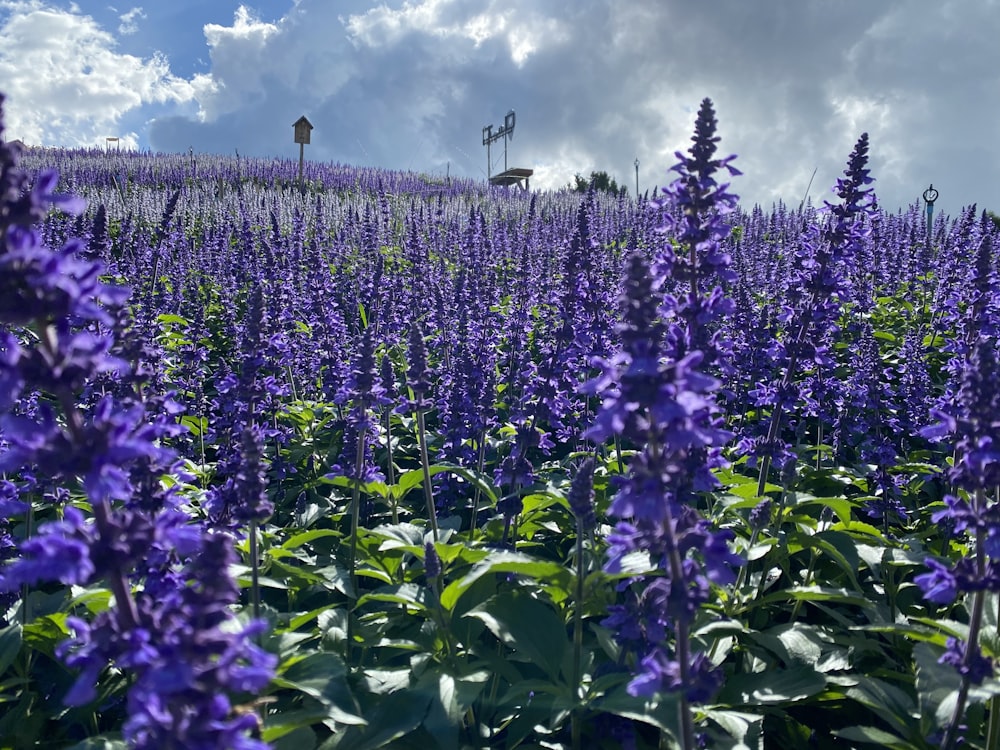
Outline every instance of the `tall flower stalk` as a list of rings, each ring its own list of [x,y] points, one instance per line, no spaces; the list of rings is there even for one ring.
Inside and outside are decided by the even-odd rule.
[[[124,736],[132,747],[266,748],[248,735],[257,718],[234,716],[228,694],[260,691],[268,684],[277,660],[251,643],[263,624],[239,625],[231,609],[238,591],[228,572],[234,539],[226,534],[215,534],[189,519],[175,494],[158,480],[163,474],[175,471],[176,455],[164,445],[179,431],[173,417],[180,409],[169,397],[154,397],[145,386],[143,372],[112,353],[130,349],[114,326],[129,290],[101,283],[102,265],[81,258],[82,243],[73,240],[58,250],[46,249],[33,225],[55,204],[77,212],[84,208],[81,201],[52,193],[58,178],[53,171],[39,176],[31,189],[17,165],[17,153],[0,141],[0,386],[0,431],[7,445],[0,455],[0,472],[44,476],[67,488],[78,487],[90,507],[64,506],[61,519],[41,524],[36,534],[20,542],[19,555],[0,570],[0,592],[50,582],[87,586],[103,582],[113,594],[113,605],[88,621],[72,616],[66,621],[74,633],[56,649],[58,657],[80,674],[64,699],[69,706],[95,702],[98,675],[111,664],[130,675]],[[18,412],[18,398],[32,394],[40,406],[30,414]]]
[[[350,527],[348,567],[353,595],[357,597],[357,578],[356,567],[359,529],[362,511],[361,498],[361,485],[382,478],[375,466],[372,451],[372,431],[376,427],[371,407],[381,404],[384,394],[381,382],[376,373],[374,327],[368,324],[360,333],[358,349],[353,367],[336,399],[338,405],[350,405],[345,422],[343,448],[340,460],[327,477],[346,477],[351,480]],[[353,618],[348,617],[347,630],[347,660],[350,661],[353,644]]]
[[[727,548],[731,532],[714,532],[694,507],[699,494],[718,485],[710,469],[724,465],[719,451],[732,435],[723,429],[714,395],[720,382],[700,372],[706,359],[713,370],[724,366],[724,351],[709,325],[727,309],[724,294],[712,281],[725,280],[728,257],[719,244],[726,231],[722,218],[734,200],[714,179],[715,172],[728,166],[729,159],[714,159],[716,122],[710,100],[705,99],[699,112],[690,157],[679,153],[678,178],[667,190],[661,207],[680,215],[680,222],[667,220],[664,234],[679,226],[679,253],[667,240],[658,255],[658,273],[654,273],[642,252],[634,251],[628,256],[620,302],[622,318],[616,329],[622,349],[609,360],[596,361],[604,373],[586,387],[603,398],[602,405],[586,436],[602,444],[615,435],[638,449],[612,499],[608,514],[620,519],[609,538],[608,572],[621,573],[623,558],[634,552],[649,553],[651,573],[631,583],[634,606],[613,606],[604,625],[638,637],[622,637],[637,659],[628,693],[646,697],[662,692],[678,692],[680,743],[687,750],[696,747],[691,704],[709,700],[721,684],[721,677],[705,653],[696,652],[690,633],[701,606],[708,601],[711,584],[733,583],[731,565],[743,562]],[[667,275],[682,285],[669,297],[662,292]]]
[[[605,374],[591,385],[604,402],[587,436],[601,443],[615,434],[640,447],[612,501],[608,514],[620,519],[610,537],[608,572],[621,573],[623,559],[630,553],[648,551],[653,574],[636,584],[640,612],[614,606],[605,624],[615,629],[642,633],[641,640],[633,645],[638,663],[628,689],[631,694],[649,696],[662,691],[679,691],[681,740],[686,750],[695,747],[690,703],[709,700],[722,682],[704,654],[693,652],[689,633],[699,608],[709,599],[710,583],[732,582],[730,563],[739,561],[727,549],[728,532],[713,532],[690,504],[697,492],[711,488],[711,475],[699,461],[704,452],[719,448],[730,435],[718,426],[712,395],[719,382],[697,372],[702,353],[694,351],[678,362],[664,356],[664,326],[657,313],[658,296],[646,260],[637,252],[628,259],[623,297],[624,319],[617,329],[623,341],[623,351],[604,364]]]
[[[410,326],[408,354],[407,384],[412,396],[407,405],[415,418],[423,479],[423,486],[429,523],[431,527],[434,541],[438,540],[439,532],[431,479],[425,418],[425,413],[434,403],[427,397],[430,389],[425,346],[422,329],[417,321]]]
[[[931,571],[917,576],[915,582],[923,589],[925,598],[937,604],[952,604],[961,594],[972,596],[968,635],[964,643],[959,638],[949,638],[941,662],[954,665],[961,678],[953,714],[941,746],[947,750],[956,746],[970,688],[981,683],[995,672],[993,662],[982,654],[979,644],[987,592],[1000,592],[1000,558],[997,554],[997,544],[1000,539],[1000,506],[995,499],[1000,483],[1000,356],[996,338],[983,335],[972,347],[955,403],[950,412],[938,411],[939,423],[922,431],[926,437],[950,436],[955,447],[956,460],[948,475],[958,494],[945,496],[945,508],[932,516],[933,521],[953,529],[953,534],[970,537],[972,553],[949,566],[930,557],[925,563]]]
[[[835,189],[840,203],[826,205],[829,216],[822,229],[813,225],[807,229],[795,254],[795,268],[789,284],[790,299],[776,318],[787,325],[788,340],[773,342],[771,355],[782,374],[777,386],[758,385],[759,406],[772,406],[764,439],[744,441],[749,451],[759,458],[758,496],[763,495],[770,466],[775,457],[782,463],[793,458],[779,441],[780,430],[785,414],[796,406],[800,397],[798,382],[801,367],[811,364],[821,367],[831,367],[834,363],[829,353],[842,306],[849,297],[844,264],[856,254],[871,229],[865,220],[872,211],[873,192],[869,185],[874,181],[867,166],[869,145],[867,133],[863,133],[851,154],[843,178],[839,179]]]
[[[581,671],[582,667],[584,585],[588,571],[584,554],[584,542],[593,532],[596,526],[596,519],[594,505],[593,479],[595,464],[593,458],[588,458],[578,469],[573,479],[567,500],[575,517],[576,529],[575,557],[576,561],[576,596],[573,614],[573,671],[571,681],[574,705],[572,710],[571,727],[571,739],[574,750],[581,748],[581,718],[579,704],[582,699]]]

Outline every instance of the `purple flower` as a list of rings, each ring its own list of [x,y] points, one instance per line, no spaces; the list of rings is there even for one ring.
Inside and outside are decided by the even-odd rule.
[[[230,576],[232,538],[210,535],[182,510],[172,490],[163,489],[161,479],[167,471],[179,477],[175,453],[164,444],[178,432],[176,403],[151,383],[157,369],[127,363],[116,354],[152,351],[129,340],[121,308],[129,290],[101,283],[104,267],[81,256],[82,243],[72,240],[58,250],[49,250],[33,227],[53,203],[77,211],[82,202],[55,193],[55,173],[44,173],[30,190],[16,166],[16,152],[0,142],[0,324],[5,328],[0,344],[0,385],[13,393],[0,399],[1,470],[19,477],[25,487],[42,481],[58,485],[58,491],[45,496],[63,505],[70,489],[83,488],[89,501],[91,519],[73,505],[64,505],[62,520],[47,522],[20,544],[19,555],[0,568],[0,591],[55,581],[68,585],[91,585],[101,579],[114,596],[114,604],[89,620],[69,619],[74,635],[58,646],[57,655],[80,674],[65,699],[73,705],[93,701],[99,675],[111,664],[127,673],[130,686],[125,734],[130,745],[139,748],[186,747],[265,747],[245,737],[247,719],[231,719],[227,692],[261,690],[270,679],[276,661],[247,640],[254,630],[238,626],[231,608],[239,591]],[[18,510],[9,482],[3,482],[0,499],[7,509]]]
[[[733,312],[734,306],[720,286],[708,286],[715,282],[731,283],[737,277],[729,268],[732,260],[724,245],[731,229],[724,217],[736,209],[737,196],[728,192],[728,184],[718,184],[716,176],[723,169],[732,177],[742,174],[730,164],[736,157],[714,158],[719,138],[716,134],[717,121],[711,99],[701,101],[689,155],[677,152],[678,163],[671,168],[679,177],[663,191],[665,198],[654,205],[664,211],[659,232],[677,243],[676,250],[670,239],[664,242],[658,252],[655,270],[658,277],[670,281],[664,309],[665,315],[676,316],[678,323],[670,326],[667,347],[676,359],[695,351],[702,352],[702,367],[708,370],[725,363],[729,346],[711,326],[717,319]]]
[[[628,692],[633,696],[652,697],[659,692],[672,692],[682,690],[690,702],[704,703],[710,701],[722,686],[723,676],[711,663],[705,655],[700,653],[695,655],[686,674],[682,676],[679,663],[668,655],[663,648],[655,647],[642,659],[640,675],[628,685]]]
[[[931,572],[915,576],[914,581],[924,592],[924,597],[930,601],[940,604],[950,604],[955,600],[958,594],[958,584],[952,570],[932,558],[928,558],[925,562],[926,567],[931,568]]]
[[[717,318],[733,308],[715,281],[730,281],[729,258],[720,245],[728,230],[719,218],[731,209],[736,199],[715,183],[713,174],[730,160],[715,160],[715,121],[710,100],[703,101],[689,158],[680,154],[679,179],[668,191],[668,203],[681,217],[679,254],[665,241],[654,275],[644,255],[635,249],[627,257],[620,305],[622,320],[616,327],[622,350],[611,358],[595,362],[603,373],[585,386],[585,391],[602,397],[601,407],[585,436],[600,443],[614,436],[638,450],[611,501],[609,514],[620,519],[609,540],[607,571],[617,573],[626,554],[645,551],[658,575],[629,582],[628,589],[637,592],[634,606],[614,610],[609,620],[635,649],[638,662],[628,689],[634,696],[681,690],[684,747],[693,747],[694,739],[687,702],[709,700],[722,682],[705,656],[694,651],[689,630],[699,609],[708,600],[711,584],[727,584],[735,578],[730,567],[743,561],[729,550],[732,532],[714,532],[693,507],[698,494],[718,486],[711,469],[726,465],[720,451],[733,435],[724,429],[715,396],[720,381],[701,372],[706,365],[724,372],[728,370],[727,348],[712,328]],[[665,222],[666,230],[678,227],[671,221]],[[672,283],[671,295],[663,292]]]
[[[972,646],[961,640],[949,636],[946,642],[945,652],[938,661],[943,664],[948,664],[956,668],[958,672],[972,684],[979,685],[993,675],[993,661],[982,654],[977,645]]]
[[[770,522],[773,505],[773,502],[769,497],[759,503],[750,511],[749,518],[749,524],[751,529],[756,531],[762,529],[767,526]]]
[[[94,534],[88,529],[81,511],[71,506],[64,509],[64,520],[44,524],[37,535],[22,542],[20,546],[20,556],[0,571],[0,590],[12,592],[24,584],[34,585],[40,582],[59,581],[68,585],[85,585],[91,582],[95,568],[90,556],[90,547]]]
[[[427,355],[422,328],[418,322],[414,321],[409,328],[407,380],[406,384],[412,393],[412,397],[405,406],[405,410],[411,412],[419,410],[426,410],[433,407],[433,400],[428,397],[431,386],[427,360]]]
[[[775,317],[785,330],[772,341],[768,355],[771,361],[771,382],[759,382],[752,387],[758,398],[758,404],[771,406],[770,419],[749,424],[749,433],[741,441],[741,447],[761,460],[760,487],[764,485],[772,459],[784,464],[792,456],[781,434],[784,417],[802,402],[805,411],[816,413],[823,411],[822,392],[826,390],[826,383],[812,382],[816,393],[810,405],[809,384],[802,382],[801,370],[814,363],[825,369],[833,365],[830,351],[839,332],[838,322],[842,307],[850,298],[851,286],[845,272],[846,264],[860,252],[870,232],[873,195],[868,185],[872,182],[867,165],[869,144],[867,133],[862,133],[851,154],[844,175],[837,183],[838,205],[826,203],[824,223],[810,222],[802,231],[791,254],[791,266],[784,292],[785,303]]]
[[[588,458],[578,468],[571,484],[567,499],[569,505],[576,519],[580,530],[584,532],[593,531],[596,527],[597,522],[594,505],[594,497],[593,482],[595,463],[593,458]]]
[[[432,580],[441,575],[442,567],[441,560],[432,541],[425,542],[425,552],[424,559],[425,573],[428,580]]]
[[[680,361],[671,361],[665,350],[665,326],[659,321],[659,298],[644,257],[634,252],[628,259],[622,302],[623,320],[619,327],[623,348],[613,361],[603,363],[604,374],[588,387],[603,396],[602,407],[587,435],[602,441],[615,434],[640,447],[612,500],[608,513],[621,519],[609,539],[607,571],[618,572],[622,558],[635,551],[647,551],[660,576],[632,587],[641,588],[642,620],[628,629],[642,634],[637,671],[629,690],[643,691],[671,690],[679,683],[666,677],[669,663],[686,679],[696,664],[688,640],[688,628],[701,605],[708,599],[711,579],[723,584],[733,578],[728,566],[742,561],[728,550],[729,533],[712,532],[689,504],[697,493],[716,486],[709,468],[722,464],[717,452],[731,434],[721,429],[712,395],[718,382],[696,371],[702,357],[699,351],[690,352]],[[667,631],[673,631],[675,646],[671,656],[660,642]]]

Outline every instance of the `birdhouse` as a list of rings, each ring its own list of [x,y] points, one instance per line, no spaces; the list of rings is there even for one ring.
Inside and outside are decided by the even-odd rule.
[[[310,132],[314,127],[305,116],[301,116],[293,125],[294,131],[294,142],[300,144],[310,144]]]

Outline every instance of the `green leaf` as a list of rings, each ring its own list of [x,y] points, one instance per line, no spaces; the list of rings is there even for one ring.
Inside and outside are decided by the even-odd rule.
[[[345,641],[347,637],[347,626],[349,615],[347,609],[335,609],[331,608],[318,615],[317,620],[317,626],[321,634],[322,641],[336,644]]]
[[[525,657],[529,661],[542,667],[554,681],[558,678],[568,642],[566,627],[562,620],[551,607],[521,591],[507,591],[496,595],[467,612],[464,616],[481,620],[492,633],[507,646]]]
[[[916,676],[917,697],[921,717],[934,717],[934,728],[944,728],[950,723],[961,682],[961,678],[954,666],[938,663],[939,652],[926,643],[919,643],[913,648],[914,659],[917,665]]]
[[[390,744],[420,727],[428,713],[431,700],[429,692],[403,689],[381,697],[374,709],[368,712],[368,724],[365,728],[350,727],[343,731],[335,734],[326,742],[320,746],[320,750],[371,750],[390,746]]]
[[[280,545],[282,549],[290,550],[295,549],[316,539],[327,537],[341,537],[340,532],[328,529],[313,529],[294,535]]]
[[[373,668],[364,670],[364,687],[366,691],[374,695],[384,695],[409,687],[411,672],[408,666],[401,668]]]
[[[314,638],[311,634],[291,631],[277,631],[267,635],[264,640],[264,644],[267,650],[273,653],[277,653],[281,658],[290,658],[301,652],[301,644]]]
[[[453,610],[459,599],[478,579],[487,574],[515,573],[541,580],[551,579],[565,587],[569,585],[572,575],[566,567],[556,562],[541,560],[522,553],[502,551],[492,553],[480,562],[476,563],[466,576],[448,585],[441,594],[441,605],[447,611]]]
[[[273,683],[280,687],[296,690],[320,701],[328,711],[328,717],[342,724],[362,725],[367,722],[360,714],[360,709],[350,689],[347,679],[347,667],[338,655],[327,652],[314,652],[294,662],[278,676],[274,678]]]
[[[479,489],[486,497],[490,501],[490,505],[495,506],[498,500],[499,494],[499,490],[492,482],[487,475],[468,468],[453,464],[441,462],[430,467],[432,476],[440,471],[447,471],[468,481],[474,489]]]
[[[812,498],[799,502],[798,507],[810,505],[818,505],[822,507],[829,507],[838,517],[843,522],[850,522],[853,509],[857,507],[858,503],[850,499],[842,497],[824,497],[822,498]]]
[[[187,428],[190,433],[196,437],[202,435],[207,429],[209,425],[208,419],[204,417],[199,417],[191,415],[185,415],[180,418],[180,424]]]
[[[809,586],[807,587],[794,587],[769,594],[757,600],[754,605],[760,605],[788,600],[814,601],[818,602],[831,601],[841,604],[858,606],[869,610],[875,606],[868,598],[856,594],[845,589],[840,589],[818,586]]]
[[[678,700],[676,694],[672,693],[659,695],[655,700],[628,695],[626,684],[621,684],[597,701],[595,708],[601,711],[611,713],[626,718],[643,722],[658,728],[676,737],[678,736]]]
[[[122,739],[113,739],[103,736],[95,736],[82,741],[71,746],[66,750],[127,750],[128,744]]]
[[[861,675],[857,677],[857,684],[846,692],[847,697],[869,708],[881,718],[891,724],[895,730],[904,736],[916,729],[914,718],[918,709],[907,694],[895,686],[887,682]]]
[[[22,630],[21,625],[16,622],[0,630],[0,674],[3,674],[16,658],[20,650],[22,641]]]
[[[729,710],[722,710],[705,708],[700,710],[707,718],[715,722],[732,737],[740,742],[743,746],[752,747],[758,745],[763,731],[763,716],[759,714],[748,713]]]
[[[735,495],[743,499],[750,499],[762,497],[757,492],[757,480],[750,482],[741,484],[737,486],[729,488],[727,491],[731,494]],[[781,491],[783,487],[766,482],[764,489],[764,494]]]
[[[851,536],[843,532],[831,531],[823,531],[808,538],[808,544],[820,549],[835,562],[847,575],[854,589],[861,591],[855,572],[860,568],[860,558],[856,549],[856,542]]]
[[[804,666],[786,670],[772,670],[756,673],[734,675],[728,678],[720,694],[719,702],[734,705],[756,706],[762,704],[776,704],[799,701],[822,692],[826,687],[826,679],[812,667]]]
[[[385,540],[379,547],[380,551],[398,548],[415,548],[422,547],[424,543],[425,529],[417,525],[405,523],[383,525],[367,531],[366,535],[381,538]]]
[[[189,326],[189,321],[183,317],[175,314],[161,314],[157,316],[157,321],[162,324],[169,325],[181,325],[185,327]]]
[[[350,575],[346,567],[343,567],[338,564],[331,564],[312,571],[323,579],[323,585],[328,588],[338,591],[351,599],[355,598],[355,594]],[[358,569],[358,575],[363,575],[363,571]]]
[[[811,626],[801,623],[792,623],[772,629],[776,636],[786,648],[790,660],[805,665],[815,665],[821,657],[825,643],[819,633]]]
[[[375,481],[364,483],[360,483],[344,476],[335,476],[325,475],[319,478],[319,483],[351,489],[357,484],[360,492],[364,494],[372,495],[376,495],[383,498],[388,498],[389,494],[389,488],[383,481]]]
[[[230,566],[230,572],[235,578],[238,584],[241,589],[252,587],[251,569],[247,566],[237,564]],[[259,576],[258,581],[258,585],[262,587],[283,590],[288,590],[288,585],[269,576]]]
[[[450,675],[427,672],[418,684],[417,689],[428,694],[430,698],[427,713],[423,722],[424,729],[436,740],[438,747],[447,748],[458,747],[458,729],[462,722],[462,716],[467,705],[460,704],[456,680]]]
[[[287,564],[274,558],[270,558],[269,563],[269,567],[275,574],[279,573],[284,575],[276,576],[290,584],[294,583],[304,587],[310,585],[324,582],[324,579],[319,575],[306,568]]]
[[[398,499],[402,499],[410,490],[422,486],[423,480],[423,467],[404,472],[399,478],[396,484],[389,488]],[[438,473],[445,470],[443,467],[437,466],[435,467],[430,467],[429,474],[433,476]]]
[[[367,593],[360,598],[357,603],[359,607],[370,601],[378,601],[402,604],[408,609],[413,609],[419,612],[428,612],[430,600],[428,588],[412,583],[405,583],[398,585],[384,587],[373,592]]]
[[[833,731],[833,735],[849,741],[872,744],[892,750],[915,750],[917,746],[902,740],[898,737],[875,727],[855,726]]]
[[[273,742],[287,736],[294,736],[298,729],[318,724],[328,719],[326,711],[297,710],[299,711],[284,711],[268,717],[265,721],[262,733],[262,739],[266,742]],[[315,735],[312,740],[315,744]]]
[[[51,615],[46,615],[37,618],[23,627],[22,638],[25,644],[35,649],[51,655],[55,653],[55,647],[69,635],[69,631],[66,625],[67,613],[58,613]]]
[[[892,623],[890,624],[868,625],[859,625],[856,629],[869,632],[899,635],[911,640],[928,642],[942,647],[945,645],[947,636],[940,632],[902,623]]]
[[[295,728],[288,733],[283,735],[279,738],[271,741],[273,750],[312,750],[316,747],[317,739],[316,733],[310,728],[306,726],[301,726]]]
[[[317,618],[323,613],[331,608],[327,605],[305,612],[296,615],[290,619],[286,630],[293,631]]]

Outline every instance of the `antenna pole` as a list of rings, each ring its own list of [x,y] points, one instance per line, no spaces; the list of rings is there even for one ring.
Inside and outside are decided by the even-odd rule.
[[[510,110],[505,117],[504,124],[495,132],[493,132],[493,125],[484,126],[482,130],[483,136],[482,142],[487,148],[488,171],[487,169],[488,181],[492,179],[492,171],[491,148],[492,143],[502,138],[504,139],[504,171],[508,171],[507,154],[507,140],[513,136],[513,132],[516,121],[514,110]]]

